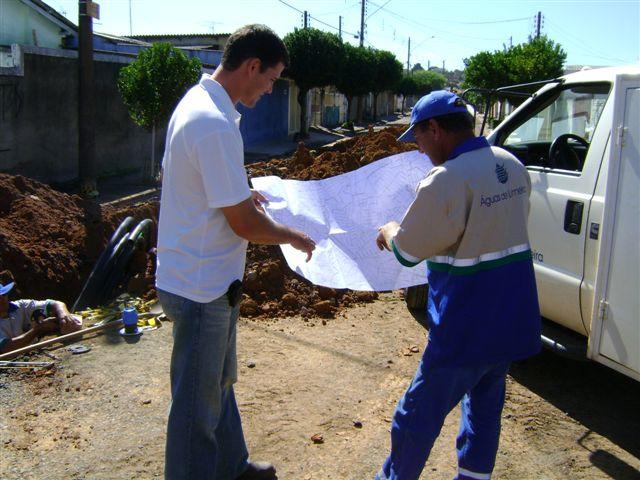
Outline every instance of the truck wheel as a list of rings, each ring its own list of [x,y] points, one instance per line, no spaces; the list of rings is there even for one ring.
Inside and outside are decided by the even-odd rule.
[[[422,284],[424,285],[419,285],[405,288],[404,292],[404,296],[406,304],[408,309],[413,310],[425,310],[427,305],[428,290],[429,288],[427,284]]]

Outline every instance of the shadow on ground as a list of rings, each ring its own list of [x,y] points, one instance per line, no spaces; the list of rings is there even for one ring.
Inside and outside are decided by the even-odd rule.
[[[594,362],[583,362],[564,358],[545,350],[535,357],[512,365],[510,374],[514,380],[546,400],[591,431],[604,437],[636,457],[640,457],[640,442],[637,435],[640,430],[640,411],[639,407],[640,383],[609,368]],[[633,467],[607,452],[600,450],[593,450],[590,456],[592,463],[613,478],[620,479],[640,479],[640,473]],[[582,443],[589,433],[577,442],[590,451],[590,449]]]
[[[514,380],[550,403],[587,428],[589,432],[577,442],[584,448],[591,451],[590,458],[592,464],[611,477],[620,480],[640,480],[640,471],[606,451],[589,448],[584,440],[593,432],[599,434],[636,457],[640,457],[640,441],[637,436],[640,429],[640,383],[607,367],[591,361],[579,361],[566,358],[544,349],[540,354],[532,358],[512,365],[510,375]],[[425,309],[409,310],[414,319],[426,329],[427,322]]]

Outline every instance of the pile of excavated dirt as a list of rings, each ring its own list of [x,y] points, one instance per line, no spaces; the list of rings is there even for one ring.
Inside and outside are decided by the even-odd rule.
[[[378,296],[376,292],[357,292],[344,289],[338,290],[314,285],[289,269],[279,247],[262,245],[249,245],[244,282],[244,297],[241,306],[241,315],[249,317],[257,317],[261,316],[272,317],[300,314],[304,317],[333,317],[341,309],[355,304],[374,301]]]
[[[340,309],[354,304],[373,301],[378,297],[376,292],[356,292],[348,290],[338,290],[315,286],[289,269],[279,247],[250,245],[248,254],[245,278],[245,297],[241,307],[241,313],[245,316],[274,316],[280,313],[289,314],[299,313],[303,316],[334,316]],[[382,158],[406,151],[415,150],[415,144],[400,143],[396,139],[403,132],[403,127],[392,127],[376,133],[371,128],[367,134],[342,140],[326,148],[322,148],[317,152],[308,150],[302,142],[291,157],[250,164],[247,168],[250,177],[273,175],[288,179],[313,180],[326,178],[349,172]]]
[[[16,281],[16,286],[11,294],[11,298],[61,299],[70,307],[78,296],[92,268],[115,229],[126,216],[131,215],[138,221],[148,217],[157,220],[157,202],[130,207],[120,210],[84,200],[80,197],[59,192],[44,184],[24,177],[0,174],[0,282]],[[131,264],[131,294],[149,296],[153,280],[153,256],[142,251]]]
[[[93,266],[120,222],[127,216],[132,216],[138,221],[145,218],[158,219],[158,201],[151,201],[117,209],[53,190],[48,186],[24,177],[0,174],[0,282],[13,281],[18,282],[11,298],[52,298],[64,300],[70,307],[77,297]],[[289,269],[278,246],[249,245],[241,314],[251,317],[272,317],[300,314],[304,317],[324,316],[333,317],[341,309],[355,304],[376,300],[376,292],[356,292],[315,286]],[[365,135],[343,140],[318,152],[310,151],[302,143],[292,157],[253,164],[247,167],[251,176],[277,175],[282,178],[308,180],[325,178],[348,172],[386,156],[414,149],[415,145],[396,142],[402,128],[390,128],[377,133],[370,131]],[[131,263],[131,279],[122,289],[146,299],[154,296],[155,252],[153,248],[150,252],[139,252]],[[155,245],[157,228],[154,229],[151,245]]]
[[[374,132],[370,129],[367,134],[338,141],[329,147],[321,148],[317,151],[311,151],[300,141],[297,151],[290,157],[255,163],[247,166],[248,173],[252,177],[275,175],[282,178],[304,180],[311,180],[322,179],[353,171],[376,160],[399,153],[416,149],[416,145],[412,143],[397,142],[397,137],[404,131],[404,127],[390,127],[379,132]]]

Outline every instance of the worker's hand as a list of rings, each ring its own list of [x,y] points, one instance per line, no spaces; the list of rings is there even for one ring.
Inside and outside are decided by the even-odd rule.
[[[268,199],[262,195],[259,191],[251,189],[251,194],[253,202],[256,208],[262,212],[264,212],[264,209],[262,205],[264,203],[268,203]]]
[[[64,308],[65,312],[57,315],[57,319],[60,327],[60,331],[65,332],[71,329],[75,323],[70,313]]]
[[[65,334],[71,333],[80,330],[82,326],[81,318],[79,316],[75,316],[67,312],[64,316],[58,317],[58,321],[60,326],[60,333]]]
[[[397,233],[400,228],[400,226],[396,221],[392,221],[380,227],[379,227],[377,236],[376,240],[376,244],[380,250],[385,249],[391,251],[391,242]]]
[[[309,262],[312,257],[312,253],[316,246],[316,242],[304,233],[294,229],[291,229],[291,234],[292,238],[289,242],[290,245],[296,249],[307,253],[306,263]]]
[[[81,318],[73,315],[69,312],[66,306],[63,302],[57,301],[52,305],[53,311],[58,322],[60,329],[60,333],[67,334],[81,329],[82,325]]]
[[[59,329],[60,325],[56,318],[51,317],[43,320],[34,324],[33,328],[37,335],[38,336],[46,335],[56,333],[60,330]]]

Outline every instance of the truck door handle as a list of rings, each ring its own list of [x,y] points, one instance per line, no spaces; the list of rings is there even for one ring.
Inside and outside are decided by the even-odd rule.
[[[564,230],[569,233],[579,235],[581,230],[582,217],[583,213],[584,203],[582,202],[572,200],[568,200],[566,205],[564,221]]]

